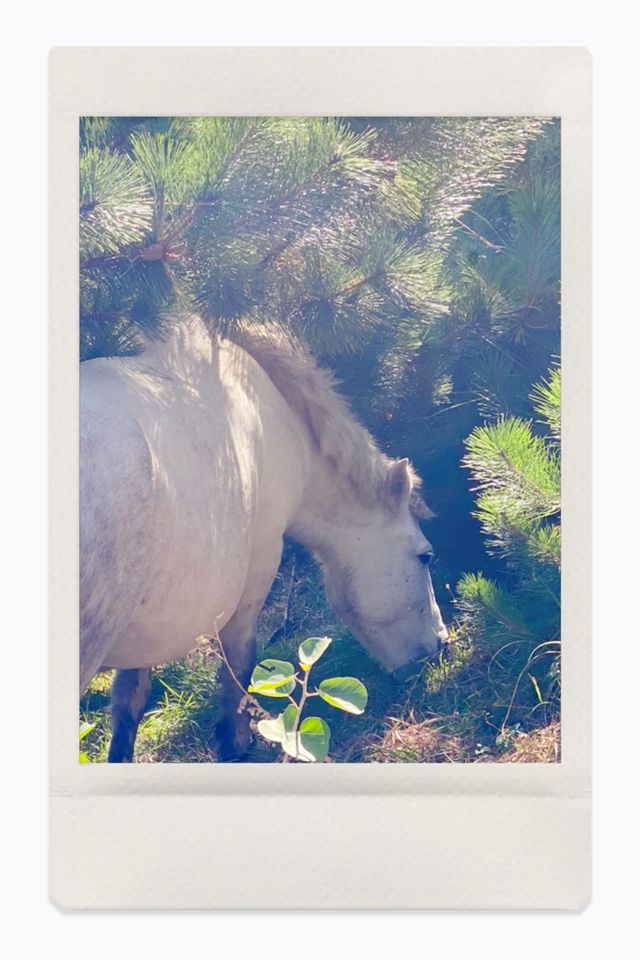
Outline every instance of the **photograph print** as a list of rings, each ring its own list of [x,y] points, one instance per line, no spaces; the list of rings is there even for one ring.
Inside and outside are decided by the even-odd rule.
[[[556,763],[560,761],[560,394],[560,121],[551,117],[89,117],[82,117],[79,130],[80,552],[80,763]]]

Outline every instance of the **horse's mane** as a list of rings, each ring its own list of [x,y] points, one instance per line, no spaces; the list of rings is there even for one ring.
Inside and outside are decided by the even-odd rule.
[[[365,506],[374,506],[383,502],[387,491],[389,468],[393,461],[381,451],[367,430],[357,421],[346,400],[339,392],[335,374],[318,364],[302,341],[276,323],[236,323],[222,331],[211,330],[196,314],[177,315],[171,312],[163,316],[165,335],[148,339],[146,354],[164,341],[175,363],[183,362],[182,336],[206,340],[210,349],[211,339],[228,340],[246,351],[259,365],[306,427],[311,441],[322,456],[351,487],[356,498]],[[422,483],[412,467],[408,465],[412,488],[410,508],[418,518],[424,519],[434,516],[417,492]]]
[[[312,441],[323,457],[348,481],[359,500],[365,505],[380,503],[386,488],[388,470],[391,460],[379,448],[369,433],[356,419],[343,396],[338,392],[336,379],[333,373],[319,365],[301,341],[275,324],[247,324],[236,330],[230,338],[253,357],[306,426]],[[413,488],[419,487],[421,481],[410,467]],[[420,507],[416,493],[413,506],[418,514]]]

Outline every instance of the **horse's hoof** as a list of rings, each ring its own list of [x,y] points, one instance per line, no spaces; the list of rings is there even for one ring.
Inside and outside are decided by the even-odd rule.
[[[116,733],[112,736],[109,748],[107,760],[108,763],[129,763],[133,762],[135,736],[136,728],[126,723],[121,723]]]
[[[118,754],[109,754],[107,760],[108,763],[133,763],[133,758],[129,756],[125,756]]]
[[[249,749],[249,737],[238,736],[239,732],[227,718],[223,718],[216,724],[215,731],[215,737],[219,762],[229,763],[230,762],[242,762],[247,758]]]

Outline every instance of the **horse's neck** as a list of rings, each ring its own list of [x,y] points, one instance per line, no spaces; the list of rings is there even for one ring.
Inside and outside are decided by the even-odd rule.
[[[362,521],[363,509],[354,494],[351,482],[318,448],[317,443],[308,426],[283,398],[284,404],[298,426],[283,432],[281,422],[277,433],[290,432],[302,446],[299,450],[289,449],[287,456],[294,456],[304,478],[304,492],[301,500],[289,522],[286,532],[321,558],[326,559],[334,553],[337,543],[348,534],[348,529]],[[145,352],[143,360],[154,359],[173,371],[186,369],[189,375],[193,376],[195,367],[205,369],[205,377],[221,345],[198,317],[192,317],[181,324],[177,324],[168,340],[158,342]],[[223,348],[233,353],[246,354],[242,346],[226,340]]]
[[[355,499],[346,479],[340,476],[310,443],[306,485],[300,506],[288,527],[287,534],[316,554],[324,561],[331,559],[339,548],[340,543],[354,524],[358,522],[362,509]]]

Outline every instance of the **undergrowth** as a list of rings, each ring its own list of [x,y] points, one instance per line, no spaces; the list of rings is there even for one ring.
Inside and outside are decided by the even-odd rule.
[[[332,715],[332,761],[340,763],[375,762],[552,762],[559,759],[559,726],[557,709],[540,707],[533,683],[527,673],[516,686],[509,651],[495,650],[474,632],[459,603],[453,607],[454,619],[444,651],[409,680],[399,684],[373,660],[338,619],[326,601],[317,564],[300,548],[288,543],[279,572],[258,625],[258,658],[291,658],[303,638],[324,633],[333,637],[331,664],[317,664],[317,682],[330,674],[357,675],[369,690],[369,705],[363,717],[341,716],[320,701],[317,711],[319,716]],[[221,664],[209,647],[204,645],[185,659],[153,670],[152,691],[136,742],[136,762],[215,762],[217,758],[214,737],[219,701],[218,672]],[[83,749],[92,762],[105,762],[108,748],[110,674],[97,675],[81,702],[81,721],[97,725],[83,741]],[[280,752],[256,736],[249,757],[250,762],[279,762]]]

